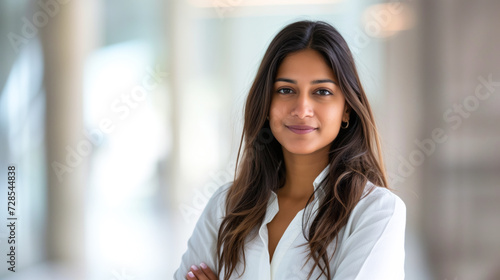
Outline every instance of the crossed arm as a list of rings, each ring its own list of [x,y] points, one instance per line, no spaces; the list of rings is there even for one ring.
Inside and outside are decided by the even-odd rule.
[[[217,280],[217,276],[215,274],[206,264],[202,262],[199,267],[195,265],[190,266],[190,270],[186,275],[186,279],[191,280]]]

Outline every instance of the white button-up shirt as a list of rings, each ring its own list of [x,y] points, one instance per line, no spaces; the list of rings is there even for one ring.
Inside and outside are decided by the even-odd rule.
[[[365,188],[363,196],[351,213],[347,223],[340,231],[337,237],[339,245],[329,266],[334,280],[404,280],[404,241],[406,218],[406,206],[400,198],[388,189],[376,186],[369,181]],[[267,225],[279,211],[277,196],[273,191],[268,204],[266,214],[263,222],[254,238],[247,238],[245,247],[246,267],[244,274],[238,279],[239,273],[243,272],[243,263],[239,262],[230,279],[267,280],[305,280],[314,263],[311,259],[305,264],[309,250],[308,246],[297,246],[307,242],[302,233],[302,220],[304,213],[308,217],[310,209],[314,212],[319,206],[319,199],[323,194],[321,187],[315,194],[315,198],[312,204],[298,212],[283,234],[277,245],[271,263],[269,259]],[[181,264],[173,276],[175,280],[185,279],[191,265],[199,265],[203,261],[215,272],[217,258],[216,253],[217,234],[225,212],[225,204],[226,194],[232,182],[222,186],[214,193],[200,217],[188,242],[188,248],[182,257]],[[327,174],[328,165],[315,179],[313,184],[315,191]],[[335,245],[335,238],[328,248],[328,255],[331,256]],[[320,274],[320,270],[316,267],[311,279],[316,279]],[[309,217],[308,222],[312,222],[314,217]],[[369,195],[364,195],[373,188]],[[327,278],[323,274],[321,279]]]

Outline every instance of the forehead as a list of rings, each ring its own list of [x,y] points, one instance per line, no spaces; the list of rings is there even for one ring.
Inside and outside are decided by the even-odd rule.
[[[310,49],[306,49],[288,54],[283,60],[278,69],[276,78],[280,78],[284,77],[299,80],[311,80],[327,78],[337,80],[333,70],[329,66],[322,55],[317,51]]]

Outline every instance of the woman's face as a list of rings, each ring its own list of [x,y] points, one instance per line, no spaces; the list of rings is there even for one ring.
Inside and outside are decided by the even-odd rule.
[[[309,49],[305,49],[287,55],[280,66],[276,76],[269,115],[270,128],[274,136],[284,149],[293,154],[310,154],[320,151],[328,152],[330,145],[339,133],[342,121],[347,121],[349,117],[344,95],[341,91],[333,71],[326,63],[319,52]]]

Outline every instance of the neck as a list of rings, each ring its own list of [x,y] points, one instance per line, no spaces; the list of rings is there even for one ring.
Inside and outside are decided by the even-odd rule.
[[[312,154],[305,155],[293,154],[283,149],[283,153],[286,172],[286,178],[284,186],[278,191],[278,195],[295,200],[306,200],[311,196],[314,191],[313,183],[315,179],[328,164],[328,147],[325,151],[318,151]]]

